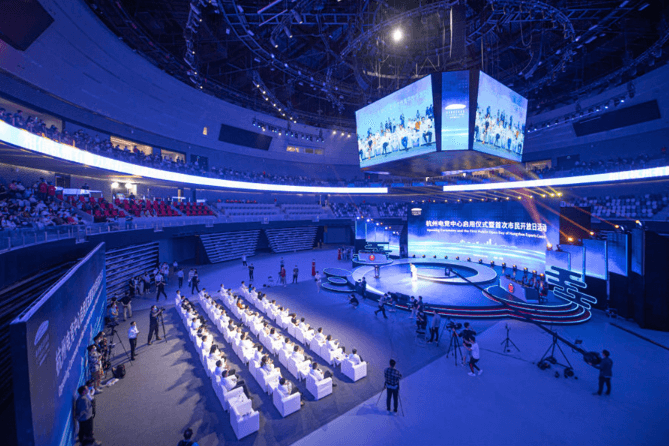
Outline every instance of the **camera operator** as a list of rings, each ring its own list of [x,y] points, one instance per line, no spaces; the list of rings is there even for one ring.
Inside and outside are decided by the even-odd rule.
[[[384,385],[387,391],[387,401],[386,399],[387,410],[390,414],[391,408],[391,397],[393,398],[394,406],[394,412],[397,413],[398,408],[399,386],[399,382],[402,377],[401,373],[395,368],[396,362],[394,359],[391,359],[389,363],[390,367],[386,368],[384,372],[384,378],[385,380]]]
[[[470,328],[470,322],[464,322],[464,329],[459,333],[456,332],[457,335],[462,338],[463,342],[463,347],[469,351],[471,351],[470,347],[471,347],[474,338],[477,332]],[[466,355],[463,355],[462,362],[463,365],[466,365],[467,361]],[[455,329],[452,330],[455,332]]]
[[[604,384],[606,384],[607,390],[605,394],[610,396],[611,388],[612,367],[613,363],[610,357],[610,352],[607,350],[603,350],[602,353],[603,357],[599,363],[588,362],[588,364],[598,369],[599,369],[599,382],[598,391],[592,394],[595,395],[602,395]]]
[[[162,315],[163,309],[158,309],[156,305],[152,305],[150,313],[150,324],[148,336],[148,340],[147,344],[151,346],[154,333],[157,341],[162,340],[159,336],[158,329],[158,316]]]

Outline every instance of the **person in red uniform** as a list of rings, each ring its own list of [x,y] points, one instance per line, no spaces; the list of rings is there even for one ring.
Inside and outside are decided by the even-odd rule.
[[[316,273],[316,263],[314,258],[312,261],[312,273],[311,271],[312,277],[315,277]]]
[[[342,251],[340,247],[338,250],[338,260],[341,260]]]

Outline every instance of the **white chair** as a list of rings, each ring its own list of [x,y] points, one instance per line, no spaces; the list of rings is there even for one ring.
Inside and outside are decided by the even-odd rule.
[[[295,337],[300,344],[305,345],[306,345],[306,342],[304,333],[301,329],[297,328],[295,331],[294,337]]]
[[[230,412],[230,422],[237,438],[240,439],[245,437],[259,430],[259,412],[254,410],[253,411],[251,399],[244,402],[238,405],[232,405],[232,409]]]
[[[353,380],[354,382],[365,377],[367,374],[367,363],[363,361],[359,364],[355,365],[349,360],[344,360],[341,365],[341,372],[346,376]]]
[[[278,355],[280,363],[286,367],[287,367],[288,361],[288,357],[284,349],[282,348],[283,349],[279,350]]]
[[[258,374],[258,380],[261,386],[266,393],[271,393],[271,389],[270,384],[272,382],[277,382],[281,377],[280,369],[276,368],[271,372],[267,372],[264,368],[259,368],[257,372]]]
[[[299,331],[295,325],[292,322],[288,324],[287,330],[290,336],[297,337],[296,334],[297,331]]]
[[[253,360],[252,360],[250,361],[249,362],[249,370],[251,374],[258,383],[261,384],[261,382],[258,377],[259,370],[258,370],[260,365],[257,361]]]
[[[279,390],[273,393],[273,401],[276,408],[281,414],[283,418],[301,409],[301,394],[297,392],[291,395],[282,398],[282,394]]]
[[[332,382],[332,378],[326,378],[317,382],[315,378],[310,374],[306,378],[306,386],[308,391],[313,395],[316,400],[320,399],[331,394],[333,389]]]
[[[305,378],[309,373],[310,365],[310,361],[306,360],[298,364],[294,359],[290,358],[289,357],[288,361],[287,369],[296,379],[301,380]]]
[[[224,410],[227,411],[230,409],[230,400],[240,397],[243,393],[242,387],[238,387],[228,391],[222,386],[217,384],[214,389]]]

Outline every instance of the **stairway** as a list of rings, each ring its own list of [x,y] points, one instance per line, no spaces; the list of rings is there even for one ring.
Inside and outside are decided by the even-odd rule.
[[[248,256],[256,254],[255,253],[260,233],[260,230],[249,230],[247,231],[239,231],[209,234],[203,234],[199,236],[205,249],[208,258],[211,263],[216,263],[234,259],[240,259],[244,253]]]
[[[274,253],[292,252],[302,250],[309,250],[313,248],[317,232],[317,227],[311,226],[306,226],[302,227],[285,228],[271,229],[265,229],[266,234],[271,248]]]
[[[121,298],[129,288],[129,280],[147,271],[153,270],[158,263],[159,259],[158,255],[159,251],[158,242],[153,242],[145,244],[136,245],[118,249],[112,250],[106,252],[106,279],[107,299],[114,297]]]

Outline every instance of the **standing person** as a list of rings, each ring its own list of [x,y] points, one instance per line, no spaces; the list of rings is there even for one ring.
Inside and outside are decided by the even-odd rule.
[[[612,367],[613,363],[610,357],[610,352],[607,350],[603,350],[602,353],[603,357],[599,364],[595,364],[588,362],[588,364],[598,369],[599,369],[599,381],[598,392],[593,393],[593,395],[602,395],[604,384],[606,384],[607,390],[605,394],[610,396],[611,389]]]
[[[158,329],[158,316],[162,312],[158,310],[156,305],[152,305],[150,312],[150,324],[147,344],[152,346],[152,339],[155,333],[156,340],[162,340],[159,336]]]
[[[108,316],[111,324],[117,325],[118,323],[119,312],[115,298],[112,298],[112,302],[109,308]]]
[[[242,264],[243,266],[247,266],[247,257],[245,253],[243,254],[242,255]]]
[[[154,277],[155,281],[157,294],[156,295],[156,300],[158,303],[161,292],[164,296],[166,301],[167,300],[167,296],[165,292],[165,279],[163,275],[160,272]]]
[[[471,339],[471,345],[467,347],[470,352],[470,359],[469,363],[470,371],[468,374],[470,376],[476,376],[474,369],[478,370],[478,375],[482,375],[482,371],[477,365],[477,363],[480,359],[480,354],[479,347],[474,336]]]
[[[280,259],[280,268],[283,269],[285,265],[284,260],[284,259],[282,256]]]
[[[340,261],[342,258],[342,249],[340,248],[338,248],[338,252],[337,259],[338,260]]]
[[[193,440],[191,440],[193,433],[192,429],[191,428],[187,428],[184,432],[183,437],[185,438],[176,445],[179,446],[198,446],[198,444]]]
[[[254,279],[254,266],[252,262],[248,267],[249,279],[249,280],[251,283]]]
[[[172,265],[173,269],[173,273],[176,274],[178,272],[179,268],[178,262],[175,260],[174,260]]]
[[[102,362],[102,355],[98,352],[95,343],[87,348],[88,352],[88,362],[91,379],[95,381],[95,388],[97,393],[101,393],[101,381],[103,373]]]
[[[121,299],[121,303],[123,307],[123,317],[124,317],[123,321],[125,322],[128,318],[132,318],[132,303],[131,305],[132,298],[131,293],[127,292],[126,292],[124,296]]]
[[[178,288],[181,289],[183,285],[184,275],[183,269],[182,268],[178,268],[178,269],[176,272],[176,273],[178,280]]]
[[[411,315],[410,313],[409,319],[412,319],[416,317],[417,312],[418,302],[413,295],[412,297],[411,295],[410,301]]]
[[[191,294],[192,294],[196,293],[195,292],[196,289],[198,293],[200,292],[199,285],[199,276],[196,269],[194,269],[194,273],[191,280]]]
[[[136,356],[137,356],[135,352],[137,343],[137,336],[139,332],[135,321],[131,321],[130,327],[128,331],[128,335],[131,352],[131,360],[135,360]]]
[[[385,319],[386,318],[387,320],[387,316],[385,311],[385,307],[387,296],[385,293],[380,299],[379,297],[378,305],[378,309],[374,312],[375,316],[379,313],[377,312],[382,312]]]
[[[389,363],[390,367],[386,368],[384,372],[384,377],[385,381],[384,385],[387,391],[387,410],[390,414],[391,410],[391,396],[394,401],[394,412],[397,413],[398,406],[399,390],[399,382],[402,376],[400,372],[395,368],[396,362],[394,359],[391,359]]]
[[[151,278],[148,271],[147,270],[144,274],[143,278],[144,286],[144,293],[148,293],[150,291],[151,279]]]
[[[430,325],[430,338],[428,342],[429,343],[433,342],[433,338],[438,344],[439,338],[439,331],[441,322],[441,318],[440,314],[436,312],[436,309]]]
[[[295,284],[297,283],[298,276],[299,270],[297,265],[296,264],[293,270],[293,279],[292,283]]]
[[[315,259],[312,259],[312,265],[311,271],[312,277],[315,277],[316,273],[316,264]]]
[[[320,293],[321,285],[321,277],[319,271],[316,271],[315,277],[315,281],[317,286],[317,292]]]
[[[78,397],[75,404],[75,417],[79,423],[79,431],[78,435],[80,445],[101,445],[101,443],[95,440],[93,432],[93,406],[91,401],[88,396],[89,389],[85,386],[80,386],[78,389]]]
[[[280,273],[280,280],[284,287],[286,286],[286,271],[282,264],[281,268],[279,275]]]
[[[365,277],[363,277],[361,282],[360,285],[360,293],[363,300],[366,298],[366,291],[367,283]]]
[[[192,279],[195,274],[195,272],[194,268],[192,268],[189,270],[188,277],[188,287],[191,288],[192,286]]]

